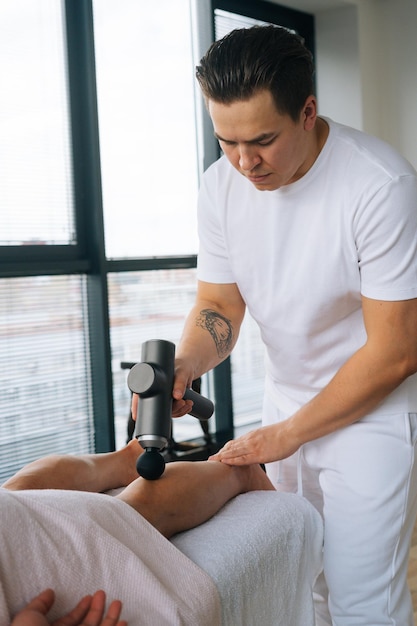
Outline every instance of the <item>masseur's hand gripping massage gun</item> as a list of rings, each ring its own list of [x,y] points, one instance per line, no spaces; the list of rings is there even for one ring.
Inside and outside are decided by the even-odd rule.
[[[128,376],[128,385],[130,390],[140,395],[134,435],[146,452],[139,456],[136,466],[139,475],[148,480],[158,479],[163,474],[165,467],[165,461],[160,451],[167,445],[171,432],[174,372],[175,345],[169,341],[161,340],[149,340],[142,345],[141,362],[132,367]],[[214,404],[208,399],[191,389],[187,389],[183,397],[187,400],[192,400],[194,404],[190,414],[201,420],[208,420],[214,412]]]

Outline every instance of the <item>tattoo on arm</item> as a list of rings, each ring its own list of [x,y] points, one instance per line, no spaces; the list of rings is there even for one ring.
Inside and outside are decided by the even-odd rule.
[[[233,337],[232,326],[231,322],[221,314],[213,310],[207,309],[200,310],[200,314],[196,319],[196,325],[208,331],[211,335],[216,346],[217,353],[220,358],[223,358],[227,356],[231,350]]]

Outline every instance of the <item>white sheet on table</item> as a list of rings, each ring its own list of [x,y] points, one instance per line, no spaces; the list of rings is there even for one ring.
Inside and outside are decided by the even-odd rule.
[[[214,584],[208,575],[184,555],[129,506],[119,500],[106,495],[71,491],[47,490],[12,492],[0,488],[0,626],[6,626],[14,614],[43,589],[50,587],[55,588],[57,599],[49,617],[55,618],[69,611],[81,597],[98,589],[105,589],[109,600],[118,598],[123,601],[122,618],[128,620],[130,626],[216,626],[220,620],[219,596]]]
[[[323,524],[319,514],[310,503],[298,495],[274,492],[251,492],[237,497],[226,505],[219,514],[201,526],[176,536],[172,541],[185,554],[207,572],[216,583],[221,598],[223,626],[313,626],[315,621],[312,597],[312,587],[322,567]]]

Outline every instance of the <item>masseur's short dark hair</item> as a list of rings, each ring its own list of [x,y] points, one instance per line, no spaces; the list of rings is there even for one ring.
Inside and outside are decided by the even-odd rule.
[[[287,114],[296,122],[306,100],[314,91],[313,73],[314,69],[312,56],[300,36],[282,27],[268,25],[234,30],[218,41],[213,43],[196,68],[196,76],[205,99],[227,104],[240,100],[246,100],[261,90],[269,90],[272,94],[278,111],[282,114]]]

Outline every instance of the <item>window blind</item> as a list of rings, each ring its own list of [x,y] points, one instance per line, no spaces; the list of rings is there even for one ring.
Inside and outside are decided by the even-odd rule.
[[[249,17],[245,15],[241,15],[217,8],[214,12],[215,20],[215,34],[216,40],[220,39],[232,30],[240,28],[248,28],[257,25],[266,25],[266,22]]]
[[[2,0],[0,7],[0,74],[2,78],[2,95],[0,99],[0,135],[1,139],[0,166],[0,246],[19,245],[75,244],[69,135],[68,130],[68,113],[62,15],[62,3],[55,0]]]
[[[0,483],[29,461],[51,453],[84,453],[94,451],[94,433],[92,416],[88,340],[88,331],[85,320],[85,279],[78,276],[39,276],[28,278],[0,279]]]

